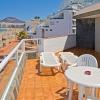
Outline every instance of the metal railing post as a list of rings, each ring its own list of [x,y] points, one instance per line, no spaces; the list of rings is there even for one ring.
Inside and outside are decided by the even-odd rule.
[[[18,49],[16,52],[16,67],[18,64]]]
[[[23,40],[22,47],[22,51],[25,52],[25,40]]]

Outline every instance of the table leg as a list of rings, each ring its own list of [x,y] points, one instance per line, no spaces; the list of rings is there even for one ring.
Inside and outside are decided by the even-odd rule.
[[[78,100],[83,100],[84,88],[84,86],[80,85],[79,84],[79,89]]]
[[[73,87],[73,82],[69,80],[68,79],[68,83],[69,93],[68,100],[72,100]]]
[[[40,64],[39,72],[41,73],[42,71],[42,65]]]
[[[96,89],[94,88],[92,88],[92,96],[95,97],[96,95]]]

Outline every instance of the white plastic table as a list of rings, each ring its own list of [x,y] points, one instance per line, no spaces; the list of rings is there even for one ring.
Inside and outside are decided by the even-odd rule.
[[[83,88],[86,87],[100,88],[100,69],[98,68],[91,67],[85,66],[79,66],[77,67],[72,67],[68,68],[65,72],[65,75],[72,84],[73,84],[73,82],[78,84],[79,86],[79,93],[78,100],[82,100],[83,96]],[[69,100],[71,100],[72,92],[72,86],[71,89],[69,93]],[[85,71],[90,71],[91,73],[91,75],[89,75],[85,74]]]

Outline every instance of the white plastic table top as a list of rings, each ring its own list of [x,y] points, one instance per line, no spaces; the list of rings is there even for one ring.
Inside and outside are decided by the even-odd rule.
[[[77,66],[79,67],[74,67],[68,68],[65,72],[65,76],[70,80],[73,82],[78,83],[76,84],[82,85],[86,87],[95,87],[100,88],[100,69],[99,68],[84,66]],[[87,75],[86,76],[85,71],[91,71],[91,75]]]
[[[69,63],[67,64],[72,64],[76,63],[76,61],[78,57],[72,53],[67,52],[69,53],[66,52],[61,53],[61,56],[60,56],[63,61]]]
[[[59,66],[60,64],[57,58],[54,53],[50,52],[42,52],[41,55],[43,60],[43,64],[46,66]]]

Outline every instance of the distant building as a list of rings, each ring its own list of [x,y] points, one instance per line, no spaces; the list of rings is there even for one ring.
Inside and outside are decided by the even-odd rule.
[[[25,28],[25,22],[16,18],[12,17],[8,17],[2,20],[0,20],[0,47],[4,47],[2,46],[6,45],[11,42],[11,41],[16,39],[16,33],[17,33],[24,30]]]
[[[25,26],[25,22],[13,17],[8,17],[2,20],[0,20],[0,28],[24,28]]]
[[[29,37],[34,38],[36,37],[36,26],[40,24],[41,24],[42,20],[38,19],[35,19],[27,21],[25,23],[25,30],[28,32],[29,36]]]
[[[36,31],[38,37],[47,38],[51,37],[66,36],[76,34],[76,19],[73,18],[73,17],[77,11],[81,8],[81,5],[76,3],[72,3],[68,6],[66,6],[58,11],[59,12],[54,13],[50,16],[48,16],[47,20],[43,23],[42,24],[37,26]]]

